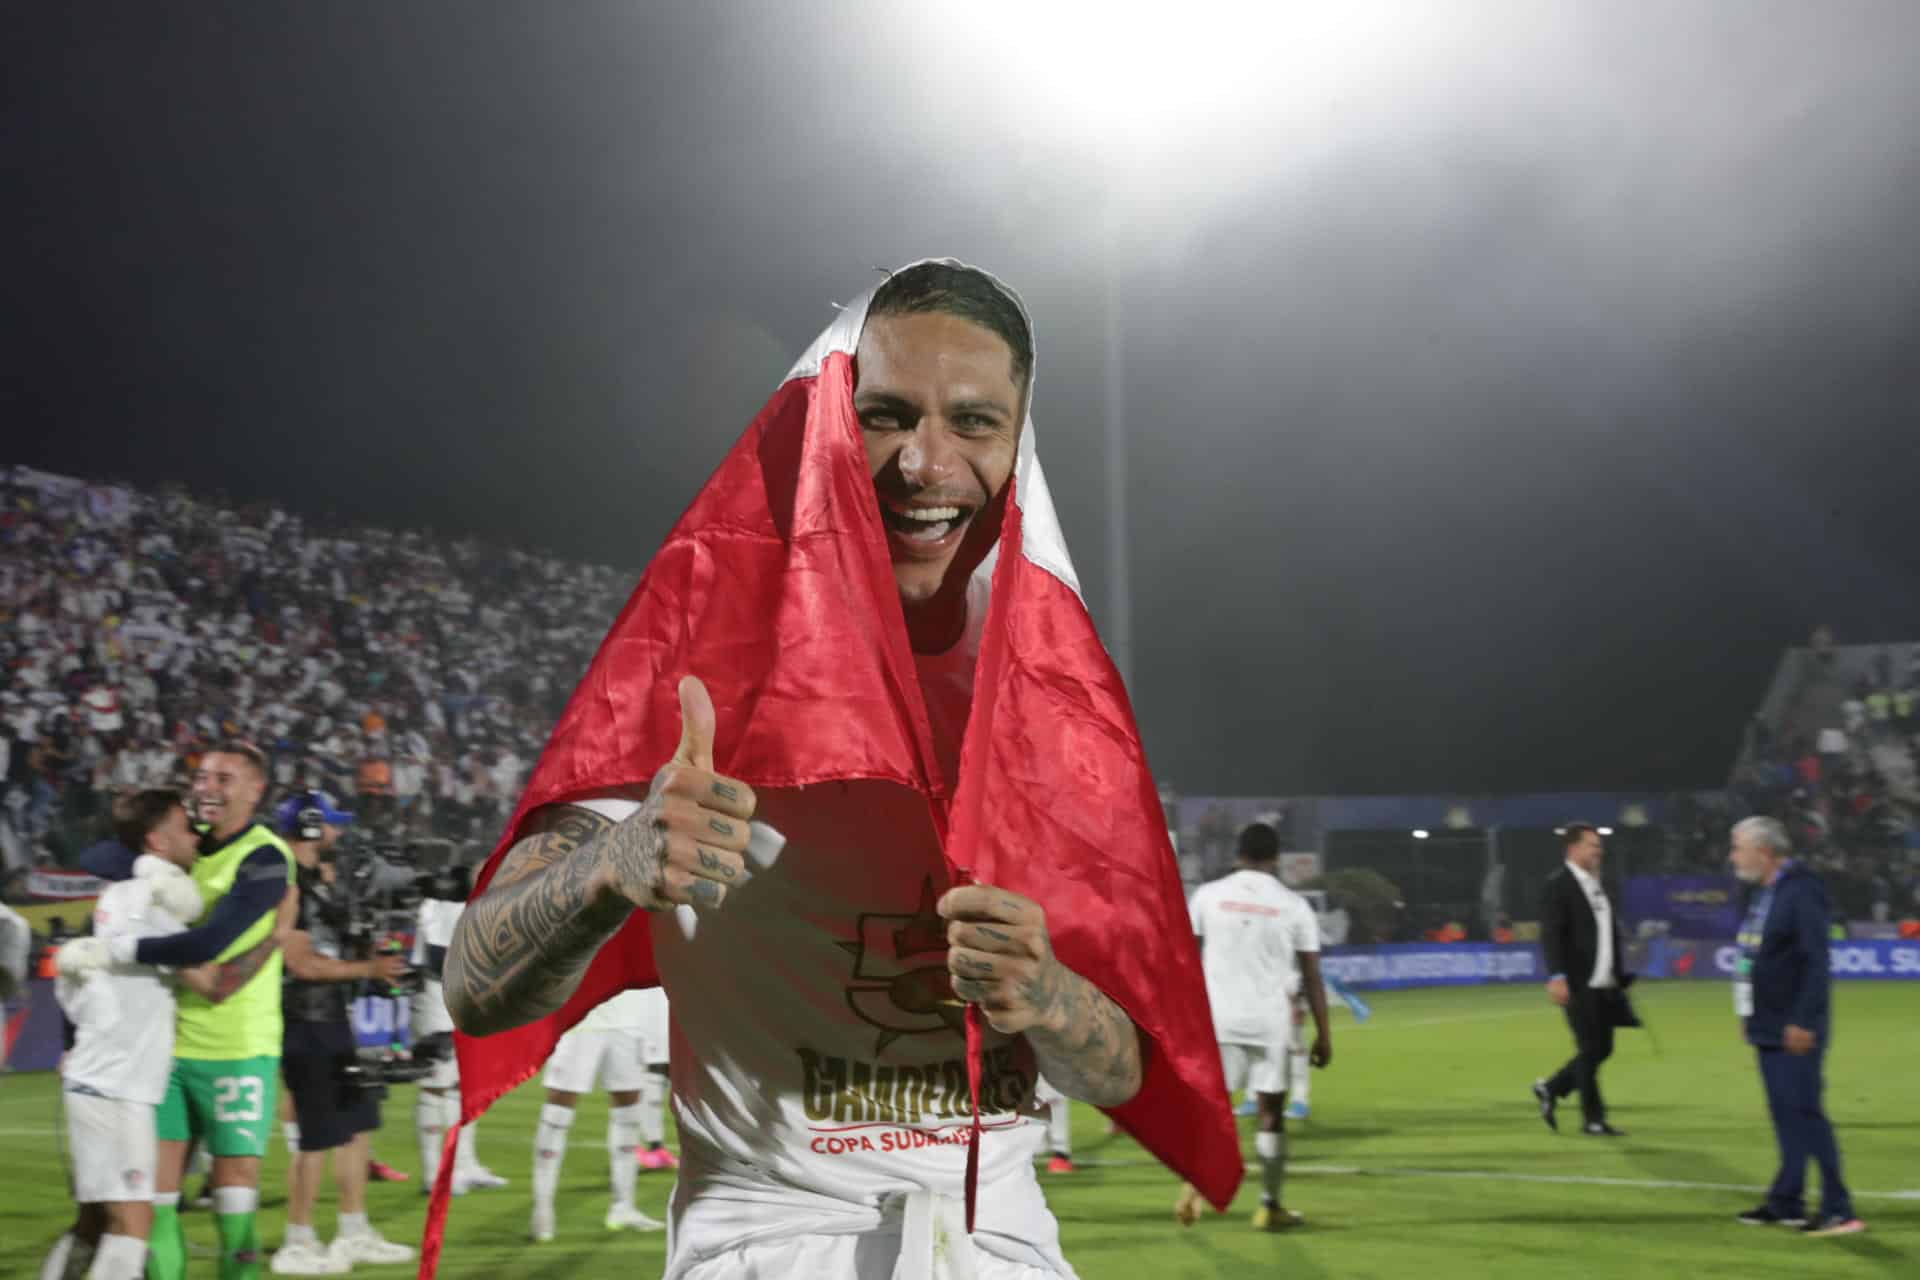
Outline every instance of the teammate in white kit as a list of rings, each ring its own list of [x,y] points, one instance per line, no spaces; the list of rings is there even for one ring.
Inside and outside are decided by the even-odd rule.
[[[966,1274],[989,1280],[1071,1276],[1035,1174],[1023,1117],[1039,1070],[1064,1094],[1105,1107],[1121,1106],[1139,1091],[1143,1067],[1139,1030],[1111,998],[1055,958],[1041,906],[988,884],[953,887],[921,794],[883,781],[830,782],[764,794],[713,772],[714,710],[703,684],[681,681],[681,748],[648,790],[538,810],[468,912],[448,957],[448,998],[463,1029],[483,1035],[553,1013],[635,905],[654,911],[654,956],[675,1011],[672,1074],[683,1161],[670,1212],[669,1280]],[[938,757],[928,767],[955,778],[984,616],[985,585],[969,586],[995,535],[985,513],[1013,471],[1031,376],[1030,326],[1016,299],[982,272],[924,263],[893,275],[874,295],[859,331],[853,394]],[[968,1237],[960,1210],[971,1123],[962,1002],[979,1006],[988,1027],[981,1104],[978,1230]],[[1081,797],[1035,797],[1035,803],[1098,804]]]
[[[533,1179],[534,1205],[529,1233],[534,1242],[551,1241],[555,1230],[555,1195],[577,1099],[601,1081],[609,1093],[608,1147],[611,1201],[603,1224],[610,1230],[659,1230],[666,1225],[636,1208],[634,1193],[644,1121],[643,1092],[649,1079],[660,1079],[649,1067],[648,1031],[659,1035],[666,995],[655,989],[624,992],[596,1008],[558,1042],[547,1064],[544,1081],[547,1093],[535,1134]]]
[[[1331,1059],[1332,1048],[1325,994],[1320,972],[1318,925],[1309,903],[1283,885],[1276,874],[1280,840],[1272,826],[1254,822],[1239,834],[1237,870],[1196,890],[1189,904],[1192,927],[1201,944],[1203,969],[1229,1091],[1249,1088],[1256,1096],[1260,1113],[1256,1144],[1263,1175],[1262,1201],[1253,1218],[1256,1229],[1276,1230],[1301,1224],[1302,1216],[1284,1208],[1280,1199],[1285,1160],[1285,1116],[1288,1056],[1293,1036],[1293,999],[1303,988],[1317,1026],[1312,1065],[1323,1068]],[[1198,1191],[1186,1184],[1176,1207],[1176,1218],[1186,1226],[1198,1220],[1203,1206]]]
[[[93,936],[70,940],[56,954],[56,996],[75,1028],[75,1042],[60,1066],[73,1165],[74,1194],[82,1212],[74,1230],[55,1249],[82,1249],[97,1238],[88,1280],[136,1280],[144,1274],[156,1159],[156,1115],[172,1066],[175,1000],[165,971],[129,963],[130,948],[138,939],[181,933],[203,910],[201,894],[188,872],[198,858],[198,843],[178,793],[151,789],[122,799],[115,806],[116,835],[127,847],[140,850],[132,879],[112,884],[100,896],[93,911]],[[213,1001],[237,988],[238,982],[223,985],[216,966],[180,975]],[[257,958],[250,953],[238,961],[257,969]]]
[[[1072,1159],[1071,1128],[1071,1100],[1042,1078],[1037,1083],[1034,1099],[1035,1109],[1045,1111],[1044,1143],[1049,1153],[1047,1172],[1054,1175],[1074,1173],[1075,1169]]]
[[[415,1112],[416,1129],[422,1170],[422,1194],[430,1193],[438,1174],[446,1130],[457,1122],[460,1108],[459,1069],[451,1041],[454,1024],[446,1004],[442,977],[446,950],[464,906],[464,896],[459,900],[423,898],[418,911],[412,963],[422,976],[421,985],[411,999],[409,1026],[416,1048],[426,1042],[444,1054],[418,1085]],[[461,1196],[472,1190],[504,1188],[509,1181],[482,1165],[477,1155],[477,1121],[461,1127],[456,1145],[452,1192]]]

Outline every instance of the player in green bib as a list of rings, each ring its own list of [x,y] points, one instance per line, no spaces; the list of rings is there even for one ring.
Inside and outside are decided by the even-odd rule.
[[[260,1168],[275,1121],[282,1034],[282,957],[277,947],[252,949],[274,935],[283,903],[288,903],[293,859],[282,839],[255,818],[267,788],[267,763],[261,752],[250,744],[229,741],[204,756],[192,784],[198,818],[207,825],[193,874],[207,908],[187,932],[139,941],[136,963],[186,967],[247,957],[242,965],[227,965],[226,992],[218,1004],[184,990],[179,993],[172,1078],[156,1119],[159,1142],[148,1280],[185,1280],[186,1249],[178,1218],[179,1195],[189,1140],[200,1138],[213,1155],[213,1195],[221,1242],[220,1280],[257,1280],[263,1269],[255,1224]]]

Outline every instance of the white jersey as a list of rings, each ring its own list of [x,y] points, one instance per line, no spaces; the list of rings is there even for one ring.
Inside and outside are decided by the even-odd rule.
[[[424,898],[419,908],[412,964],[424,974],[421,987],[412,997],[410,1013],[411,1035],[416,1042],[423,1036],[451,1033],[455,1027],[445,999],[439,968],[458,921],[465,909],[464,903]]]
[[[653,919],[653,951],[673,1008],[671,1075],[684,1153],[667,1276],[679,1277],[703,1258],[748,1242],[823,1230],[918,1194],[962,1195],[970,1124],[962,1008],[948,1002],[946,925],[933,908],[948,878],[925,797],[898,785],[857,780],[759,792],[758,819],[787,837],[776,863],[730,894],[724,909],[702,916],[685,907]],[[1011,1041],[985,1050],[977,1246],[998,1256],[1069,1275],[1033,1171],[1022,1115],[1035,1086],[1036,1067],[1023,1041]],[[967,716],[981,610],[976,610],[967,644],[917,660],[942,766],[953,776]],[[616,820],[633,811],[634,801],[609,798],[586,806]]]
[[[175,1002],[172,987],[158,967],[117,965],[95,972],[83,981],[61,976],[56,981],[56,998],[76,1028],[74,1044],[61,1063],[64,1088],[106,1098],[159,1105],[165,1095],[173,1057]],[[135,863],[136,878],[111,884],[98,898],[93,914],[93,933],[98,938],[167,936],[186,927],[154,902],[153,882],[137,876],[145,855]]]
[[[592,1031],[640,1031],[648,1025],[653,995],[647,990],[631,990],[619,993],[592,1009],[577,1025],[577,1029]]]
[[[1308,903],[1268,872],[1242,869],[1200,887],[1188,903],[1193,932],[1203,940],[1203,969],[1218,1042],[1264,1047],[1284,1040],[1290,1032],[1292,996],[1299,988],[1296,954],[1320,951],[1317,921]]]

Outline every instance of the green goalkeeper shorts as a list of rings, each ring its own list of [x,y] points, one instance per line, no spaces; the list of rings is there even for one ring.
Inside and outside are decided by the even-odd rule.
[[[265,1157],[276,1118],[279,1061],[273,1056],[233,1060],[174,1059],[167,1092],[157,1114],[157,1137],[163,1141],[185,1141],[200,1137],[214,1157]]]

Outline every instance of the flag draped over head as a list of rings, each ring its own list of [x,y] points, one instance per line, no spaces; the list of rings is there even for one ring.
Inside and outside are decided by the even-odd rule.
[[[670,533],[576,689],[499,844],[475,885],[480,895],[534,810],[549,804],[647,785],[679,744],[678,680],[690,672],[705,681],[717,711],[716,770],[761,790],[858,779],[890,781],[926,796],[953,875],[1021,893],[1044,907],[1057,957],[1119,1003],[1146,1035],[1144,1086],[1113,1118],[1222,1208],[1242,1177],[1242,1163],[1175,860],[1124,688],[1089,619],[1038,460],[1031,419],[1024,424],[997,545],[976,571],[991,587],[957,785],[950,790],[939,768],[853,402],[853,360],[871,294],[842,310],[770,399]],[[543,1020],[480,1039],[458,1034],[464,1124],[539,1069],[564,1031],[619,990],[657,984],[648,914],[639,911],[600,952],[567,1005]],[[443,1161],[422,1253],[421,1276],[433,1273],[454,1161]]]

